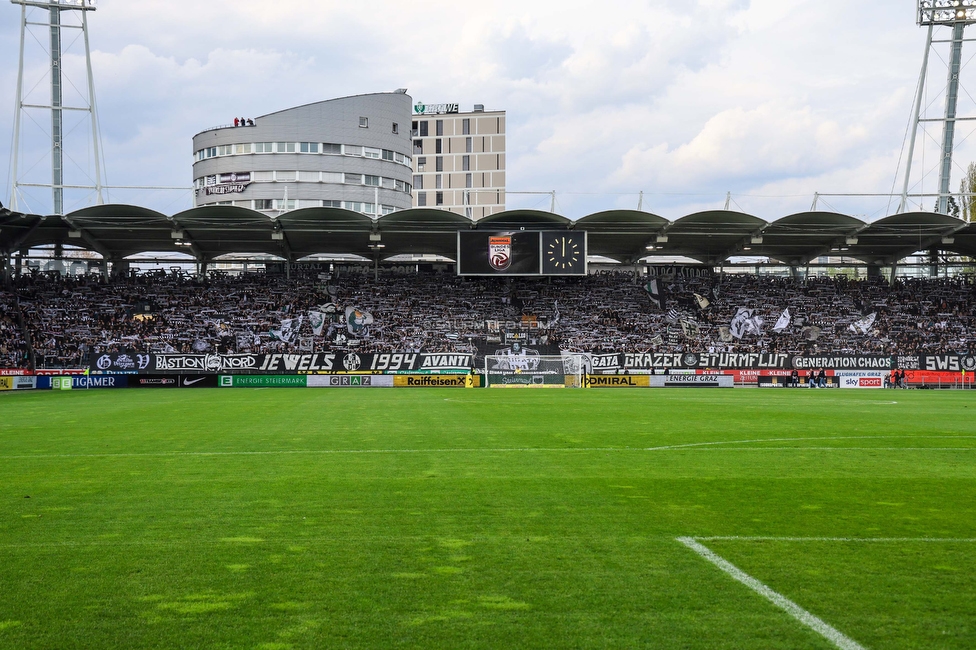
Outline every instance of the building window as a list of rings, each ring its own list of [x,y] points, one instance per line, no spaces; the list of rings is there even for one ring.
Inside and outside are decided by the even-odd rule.
[[[462,158],[462,171],[470,171],[470,156],[465,154]]]
[[[465,187],[468,188],[472,188],[473,186],[473,176],[470,172],[465,175]]]
[[[394,161],[395,155],[393,151],[384,149],[382,152],[382,160]]]
[[[233,145],[223,145],[218,147],[218,155],[222,156],[231,155],[233,154]]]
[[[298,182],[318,182],[320,179],[320,173],[316,171],[298,171]]]
[[[363,151],[363,155],[367,158],[378,159],[381,157],[381,150],[367,147],[364,147]]]
[[[421,207],[425,207],[427,204],[427,199],[426,192],[418,192],[417,196],[418,206]]]
[[[267,142],[262,143],[254,143],[254,149],[255,153],[273,153],[273,143]]]
[[[418,171],[422,172],[425,171],[426,161],[426,157],[422,156],[417,158],[417,165]]]
[[[255,199],[254,202],[254,210],[273,210],[274,208],[273,202],[274,203],[273,199]]]
[[[462,135],[466,135],[470,134],[470,119],[465,117],[462,121]]]
[[[428,121],[419,121],[419,137],[427,137],[429,134]]]
[[[438,136],[442,136],[444,135],[443,130],[444,132],[443,125],[443,120],[436,120],[436,135]]]
[[[274,199],[274,209],[279,211],[284,210],[294,210],[296,207],[296,200],[292,199],[287,200],[281,199]]]
[[[435,154],[439,154],[443,153],[442,148],[442,139],[438,138],[435,141]]]
[[[413,186],[419,189],[423,189],[423,175],[414,175],[413,178]],[[402,189],[401,187],[397,189]]]
[[[305,153],[318,153],[318,143],[301,142],[300,145],[300,152]]]
[[[402,164],[406,164],[406,157],[403,155],[405,154],[397,153],[395,155],[395,161],[398,163]]]
[[[413,153],[420,154],[424,153],[423,148],[423,140],[413,140]]]
[[[322,200],[322,207],[333,208],[342,208],[342,202],[338,200]]]
[[[369,186],[373,186],[377,187],[380,186],[381,181],[381,177],[373,175],[365,175],[365,185]]]
[[[293,182],[297,180],[297,171],[275,171],[275,180],[279,182]]]
[[[465,144],[467,154],[468,153],[472,153],[473,149],[473,138],[467,136]]]
[[[206,157],[209,158],[217,156],[217,148],[215,147],[211,147],[206,149]]]
[[[273,171],[256,171],[252,173],[252,178],[253,182],[273,182]]]
[[[340,144],[326,143],[322,143],[322,153],[324,154],[341,155],[342,151],[342,147]]]
[[[235,145],[235,154],[247,154],[251,153],[251,146],[250,142],[245,144],[239,144]]]
[[[442,156],[438,156],[436,157],[435,158],[435,171],[440,172],[444,171],[443,170],[443,158]]]
[[[366,117],[362,117],[362,115],[359,119],[359,127],[362,128],[368,128],[368,118]]]
[[[363,147],[354,145],[344,145],[343,150],[344,155],[356,156],[363,156]]]
[[[443,178],[442,174],[436,174],[435,177],[435,189],[442,189],[443,187]]]
[[[296,149],[295,143],[291,142],[286,143],[280,142],[277,145],[277,153],[295,153]]]
[[[442,192],[436,192],[435,195],[435,204],[439,206],[444,204],[444,193]]]
[[[399,130],[398,123],[392,123],[392,133],[394,134],[398,134]]]
[[[362,180],[362,175],[358,174],[344,173],[344,182],[348,184],[352,184],[361,185],[363,181]]]
[[[325,183],[343,183],[344,179],[343,173],[339,172],[321,172],[321,181]]]
[[[383,204],[382,206],[381,204],[381,213],[382,215],[386,215],[396,211],[396,210],[395,206],[392,206]]]
[[[395,180],[395,191],[406,191],[406,184],[400,180]],[[414,179],[421,178],[423,178],[415,175]]]

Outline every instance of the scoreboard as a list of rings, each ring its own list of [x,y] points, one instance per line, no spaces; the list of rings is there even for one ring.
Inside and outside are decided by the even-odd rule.
[[[457,275],[488,276],[585,276],[587,272],[587,239],[585,231],[530,231],[521,230],[501,232],[458,231]]]

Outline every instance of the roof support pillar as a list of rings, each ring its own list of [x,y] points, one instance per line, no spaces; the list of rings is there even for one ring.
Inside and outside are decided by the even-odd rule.
[[[4,288],[9,289],[11,285],[10,262],[10,254],[4,250],[0,263],[2,263],[2,280]]]

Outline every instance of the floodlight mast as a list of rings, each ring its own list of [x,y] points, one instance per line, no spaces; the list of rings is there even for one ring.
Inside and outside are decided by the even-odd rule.
[[[12,209],[18,209],[19,189],[26,186],[48,187],[48,184],[30,183],[21,182],[18,174],[22,120],[22,113],[27,109],[48,109],[51,113],[51,156],[52,170],[50,187],[52,191],[53,214],[64,215],[64,193],[63,110],[80,110],[90,112],[95,173],[94,185],[71,185],[75,188],[95,190],[97,203],[102,203],[101,161],[98,143],[99,138],[89,46],[88,41],[87,12],[96,10],[96,0],[11,0],[12,4],[21,5],[21,23],[19,61],[15,102],[15,118],[11,168],[13,184],[9,203]],[[51,92],[50,105],[42,106],[25,104],[23,92],[24,53],[25,34],[28,24],[35,25],[40,23],[29,23],[27,13],[28,7],[44,9],[49,11]],[[88,106],[83,108],[64,106],[62,79],[62,28],[81,28],[84,38],[85,46],[88,98]],[[81,11],[81,26],[62,25],[61,11]]]
[[[906,170],[899,212],[906,211],[915,144],[921,118],[921,105],[927,74],[929,55],[933,42],[934,27],[951,27],[952,33],[946,91],[945,113],[943,119],[943,133],[940,163],[939,195],[936,212],[947,215],[949,208],[951,174],[959,85],[959,76],[965,27],[976,22],[976,0],[918,0],[918,25],[928,27],[926,47],[913,114],[913,126],[907,160]]]

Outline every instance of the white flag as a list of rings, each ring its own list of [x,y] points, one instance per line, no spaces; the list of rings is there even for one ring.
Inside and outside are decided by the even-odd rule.
[[[345,310],[345,316],[348,333],[363,336],[369,333],[369,327],[374,321],[373,317],[370,313],[356,307],[347,307]]]
[[[856,333],[867,334],[872,327],[878,314],[874,312],[849,325],[849,330]]]
[[[729,330],[733,337],[740,339],[747,333],[749,327],[748,323],[753,316],[754,310],[740,307],[730,323]]]
[[[791,322],[791,316],[788,308],[786,308],[781,315],[773,328],[774,332],[781,333],[787,328],[788,328]]]
[[[324,313],[317,311],[310,311],[308,314],[310,323],[314,336],[321,336],[326,321]]]

